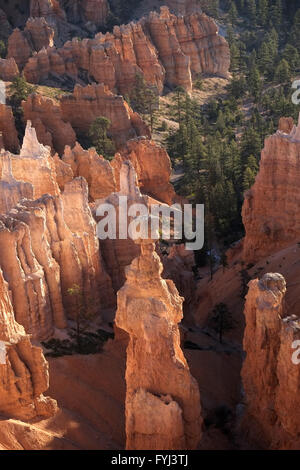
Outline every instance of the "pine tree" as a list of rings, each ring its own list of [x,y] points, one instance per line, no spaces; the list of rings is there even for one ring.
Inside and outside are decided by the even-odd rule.
[[[105,157],[105,158],[110,159],[114,156],[115,151],[115,147],[113,141],[108,137],[107,133],[109,128],[110,128],[111,124],[110,120],[102,116],[96,118],[94,122],[91,125],[89,129],[89,136],[91,140],[92,145],[96,148],[97,152]]]
[[[234,1],[231,1],[229,12],[228,12],[231,24],[234,24],[236,22],[238,14],[238,12],[235,4]]]
[[[275,72],[275,82],[281,84],[290,81],[291,77],[291,72],[289,64],[286,59],[282,59],[278,65]]]
[[[258,3],[258,12],[257,10],[258,16],[258,20],[260,25],[265,26],[267,21],[268,13],[268,9],[269,5],[268,4],[268,0],[259,0]]]
[[[250,20],[253,26],[254,25],[256,24],[256,1],[254,0],[247,0],[247,12]]]
[[[296,47],[299,53],[300,53],[300,8],[299,8],[296,13],[294,19],[293,26],[291,32],[291,44],[295,47]]]

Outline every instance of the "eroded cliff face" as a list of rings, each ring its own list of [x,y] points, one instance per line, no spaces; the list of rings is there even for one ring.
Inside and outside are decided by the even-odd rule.
[[[35,418],[44,419],[54,415],[57,410],[57,405],[56,401],[42,394],[49,388],[49,380],[48,365],[40,348],[32,346],[29,335],[26,334],[24,328],[16,322],[13,309],[10,300],[8,288],[3,278],[2,272],[0,270],[0,295],[1,299],[0,310],[0,411],[1,415],[26,421]]]
[[[19,75],[19,71],[18,67],[14,58],[6,59],[4,59],[0,58],[0,79],[6,81],[11,81],[16,77]]]
[[[298,241],[300,230],[299,206],[300,200],[298,185],[300,174],[300,122],[291,128],[291,122],[281,120],[280,126],[282,130],[278,130],[276,134],[266,139],[264,148],[261,155],[260,168],[253,187],[246,194],[242,213],[246,234],[243,246],[243,257],[248,262],[254,262]]]
[[[72,95],[67,95],[62,97],[60,107],[61,105],[62,116],[64,120],[70,123],[77,133],[87,133],[90,126],[98,116],[103,116],[109,119],[111,123],[109,131],[117,147],[124,145],[126,141],[140,135],[150,137],[150,131],[139,115],[133,112],[122,96],[113,94],[106,86],[102,84],[98,85],[94,84],[86,87],[76,86]],[[78,114],[78,109],[82,110]]]
[[[180,337],[178,325],[182,318],[182,299],[172,281],[162,279],[161,275],[163,267],[158,256],[155,252],[155,246],[150,240],[141,242],[141,253],[126,270],[126,282],[118,293],[118,306],[115,325],[129,333],[129,344],[127,350],[126,377],[126,449],[196,449],[201,437],[201,414],[199,390],[196,382],[191,375],[180,346]]]
[[[66,42],[62,48],[48,48],[42,50],[29,59],[24,68],[24,73],[28,81],[35,83],[47,81],[51,73],[58,75],[62,78],[72,76],[75,81],[83,74],[79,71],[84,70],[89,78],[106,85],[113,91],[118,91],[123,94],[130,93],[136,82],[136,74],[144,75],[146,81],[156,87],[160,93],[163,89],[164,85],[175,86],[179,85],[185,87],[189,92],[192,88],[192,77],[200,73],[205,73],[223,76],[227,77],[230,63],[229,47],[225,39],[219,35],[215,22],[204,14],[195,13],[186,17],[171,15],[167,7],[162,7],[159,14],[153,12],[136,23],[131,23],[125,26],[115,27],[113,33],[97,34],[93,40],[86,39],[79,41],[75,38],[71,41]]]
[[[14,117],[10,106],[4,104],[0,104],[0,132],[2,135],[2,145],[0,146],[0,150],[3,148],[12,152],[18,153],[20,147],[19,144],[18,135],[16,130]]]
[[[0,243],[1,259],[0,264],[12,295],[12,301],[17,321],[23,325],[27,333],[31,333],[36,339],[45,339],[52,335],[55,327],[63,329],[66,325],[66,317],[74,318],[78,307],[75,299],[68,295],[68,289],[75,284],[80,287],[85,302],[95,314],[100,314],[102,307],[110,305],[113,301],[113,294],[109,277],[106,273],[99,249],[99,241],[96,235],[96,224],[92,216],[88,202],[88,186],[82,176],[65,182],[62,194],[56,180],[56,164],[50,153],[50,149],[38,143],[34,129],[28,123],[26,133],[20,155],[16,156],[8,153],[0,153],[2,172],[1,187],[3,191],[1,202],[3,213],[1,217]]]
[[[299,341],[300,335],[300,319],[294,315],[290,318],[284,307],[284,298],[286,291],[285,279],[279,274],[265,274],[261,280],[254,280],[249,283],[249,291],[246,298],[245,311],[246,326],[243,344],[246,355],[242,370],[242,377],[246,403],[245,415],[243,419],[243,426],[253,440],[263,448],[290,449],[299,449],[300,442],[299,421],[300,417],[299,412],[300,370],[299,364],[293,363],[294,341]]]
[[[29,96],[22,104],[25,122],[30,120],[35,129],[40,142],[51,147],[53,152],[57,152],[62,156],[66,146],[74,147],[77,135],[81,136],[88,133],[90,126],[98,116],[103,116],[110,120],[111,124],[108,132],[114,142],[117,149],[121,147],[130,139],[140,136],[150,137],[150,130],[141,117],[130,108],[122,96],[113,94],[106,86],[94,84],[83,87],[77,85],[72,94],[63,95],[60,100],[50,99],[36,93]],[[0,115],[0,131],[1,127],[1,113]]]
[[[60,103],[50,98],[46,98],[39,94],[31,94],[22,104],[25,122],[31,121],[36,131],[38,139],[42,144],[50,146],[53,151],[57,151],[61,155],[63,154],[65,146],[68,145],[73,147],[76,142],[76,135],[70,123],[63,120]]]

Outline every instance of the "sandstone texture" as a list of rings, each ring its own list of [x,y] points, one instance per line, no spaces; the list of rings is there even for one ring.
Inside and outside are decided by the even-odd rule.
[[[76,135],[70,123],[63,120],[61,108],[58,102],[53,99],[46,98],[39,94],[31,94],[27,100],[22,102],[25,122],[30,121],[32,122],[32,126],[35,128],[39,142],[43,144],[51,147],[53,151],[57,151],[61,156],[63,153],[66,145],[73,147],[76,141]]]
[[[116,191],[116,184],[115,175],[112,167],[108,161],[106,160],[93,149],[84,150],[77,142],[73,149],[67,146],[63,155],[62,159],[65,164],[71,167],[72,173],[75,176],[80,176],[84,177],[88,184],[89,188],[89,197],[93,200],[101,199],[107,197],[112,193]]]
[[[65,180],[62,194],[56,180],[56,169],[58,165],[51,156],[50,150],[39,143],[34,130],[28,123],[20,155],[13,155],[3,151],[0,155],[2,178],[0,182],[3,193],[0,200],[2,208],[0,236],[2,240],[0,244],[1,258],[0,264],[5,278],[8,282],[16,318],[34,338],[45,339],[52,335],[54,327],[61,328],[66,327],[66,317],[74,318],[79,307],[76,302],[68,293],[68,289],[75,284],[79,286],[85,303],[93,314],[100,314],[101,308],[111,304],[113,296],[110,279],[106,273],[99,249],[99,241],[96,235],[96,224],[92,216],[88,203],[88,186],[83,177]],[[70,166],[61,161],[61,165]]]
[[[170,182],[171,172],[172,171],[170,159],[165,149],[156,144],[155,142],[141,137],[141,138],[131,140],[127,142],[120,152],[120,154],[122,161],[129,160],[132,164],[137,175],[138,182],[141,192],[167,204],[172,204],[175,197],[175,193],[173,187]],[[111,164],[115,165],[115,169],[117,170],[117,162]]]
[[[1,297],[0,318],[0,411],[1,415],[16,418],[25,421],[35,418],[44,419],[56,414],[57,406],[56,401],[42,394],[49,388],[49,380],[48,365],[40,348],[32,346],[29,335],[26,334],[24,328],[16,322],[7,286],[0,270],[0,293]]]
[[[39,141],[44,145],[50,146],[52,150],[62,156],[66,146],[74,147],[77,136],[87,135],[90,127],[97,117],[102,116],[110,120],[111,124],[108,133],[113,140],[117,149],[123,147],[128,140],[141,136],[150,137],[150,130],[140,116],[130,108],[122,96],[113,94],[106,86],[94,84],[83,87],[76,85],[73,93],[64,95],[58,100],[47,98],[37,93],[30,95],[22,104],[25,122],[30,120],[36,131]]]
[[[300,449],[299,418],[299,405],[300,371],[299,366],[292,359],[294,341],[299,341],[300,335],[300,321],[298,316],[286,316],[284,305],[284,298],[286,291],[286,282],[281,274],[265,274],[261,280],[254,280],[250,282],[245,307],[246,326],[243,345],[246,355],[242,370],[242,377],[245,395],[246,405],[244,420],[244,426],[252,438],[264,448],[289,449]]]
[[[10,58],[4,59],[0,58],[0,79],[6,81],[12,81],[15,77],[19,75],[19,71],[18,67],[14,58]]]
[[[80,41],[75,38],[71,41],[66,42],[62,48],[51,48],[43,49],[29,59],[24,69],[24,73],[28,81],[35,83],[43,82],[54,76],[67,79],[72,77],[74,81],[79,80],[82,75],[81,71],[85,72],[86,78],[106,85],[112,90],[123,94],[130,93],[136,82],[136,75],[140,74],[161,93],[165,84],[174,87],[179,85],[185,87],[189,92],[192,88],[192,78],[201,73],[212,74],[227,77],[230,63],[229,47],[225,39],[219,35],[215,22],[204,14],[196,13],[184,17],[171,15],[167,7],[162,7],[160,13],[153,12],[136,23],[131,23],[125,26],[115,27],[113,33],[97,34],[94,39],[84,39]]]
[[[299,201],[298,181],[300,176],[300,165],[299,161],[300,149],[300,120],[297,126],[292,127],[290,122],[286,128],[288,133],[281,130],[265,140],[265,145],[261,155],[260,168],[253,187],[246,194],[242,213],[246,234],[243,245],[243,257],[248,262],[252,262],[276,252],[298,240],[300,234]],[[281,121],[281,127],[285,124]]]
[[[16,130],[14,117],[10,106],[4,104],[0,104],[0,132],[2,135],[2,145],[0,149],[3,148],[12,152],[17,153],[19,150],[19,144],[18,135]]]
[[[93,84],[86,87],[76,86],[72,95],[66,95],[62,97],[61,102],[62,117],[65,121],[70,122],[75,131],[81,133],[86,133],[93,122],[98,116],[103,116],[109,119],[111,123],[109,132],[117,147],[121,146],[128,140],[140,135],[150,136],[150,131],[139,116],[136,115],[121,96],[114,95],[107,87],[101,84],[97,85]],[[80,113],[77,112],[80,108]]]
[[[127,350],[126,377],[126,448],[131,450],[142,449],[196,449],[201,437],[201,419],[199,390],[196,382],[191,375],[180,346],[180,336],[177,324],[182,320],[182,299],[172,281],[164,281],[161,276],[163,267],[151,241],[141,241],[141,253],[126,270],[126,283],[118,293],[118,308],[116,316],[116,325],[129,333],[129,344]]]

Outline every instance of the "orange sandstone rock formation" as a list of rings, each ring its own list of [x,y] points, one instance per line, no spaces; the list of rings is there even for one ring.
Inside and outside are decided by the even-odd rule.
[[[33,187],[30,183],[22,181],[17,181],[14,177],[12,173],[11,162],[11,157],[7,152],[2,158],[2,173],[0,181],[0,213],[5,213],[18,204],[21,199],[33,199],[33,194],[34,192]]]
[[[52,18],[50,17],[65,19],[65,13],[61,7],[58,0],[30,0],[30,17],[39,17]]]
[[[18,153],[19,149],[19,144],[18,135],[16,130],[14,117],[10,106],[4,104],[0,104],[0,131],[2,135],[3,143],[0,149],[3,148],[12,152]]]
[[[23,327],[16,322],[13,309],[10,300],[9,292],[0,270],[0,295],[1,299],[0,316],[0,413],[6,417],[20,419],[24,421],[30,420],[36,418],[44,419],[54,415],[57,410],[57,405],[56,401],[42,394],[49,388],[49,380],[48,365],[40,348],[32,346],[29,335],[26,334]]]
[[[12,81],[15,77],[19,75],[19,71],[18,67],[14,58],[10,58],[4,59],[0,58],[0,79],[1,79],[5,81]]]
[[[31,183],[34,189],[34,197],[38,198],[44,194],[57,195],[59,194],[59,188],[56,179],[56,170],[55,163],[51,155],[50,148],[44,146],[38,142],[35,130],[31,125],[31,121],[28,121],[22,147],[19,155],[10,154],[13,176],[17,180]],[[2,169],[2,160],[5,155],[5,152],[0,153],[0,169]]]
[[[68,295],[68,289],[75,284],[79,286],[88,308],[96,314],[100,314],[101,308],[110,305],[114,299],[110,280],[104,268],[99,249],[99,241],[96,235],[96,224],[92,216],[88,203],[88,187],[84,178],[76,178],[65,182],[62,195],[56,180],[57,164],[50,154],[50,150],[38,143],[35,132],[29,122],[21,151],[18,156],[7,153],[0,153],[2,173],[1,187],[3,191],[1,202],[4,211],[11,209],[9,213],[1,216],[0,245],[1,257],[0,264],[12,294],[12,299],[17,321],[23,325],[28,333],[32,334],[35,338],[44,339],[52,335],[54,327],[62,328],[66,326],[65,315],[73,319],[77,308],[75,299]]]
[[[126,141],[140,135],[150,136],[150,131],[139,116],[135,114],[122,97],[112,94],[107,87],[103,85],[97,85],[93,84],[86,87],[76,86],[72,96],[67,95],[62,97],[61,104],[62,115],[64,120],[70,122],[75,131],[80,133],[84,132],[88,132],[89,127],[98,116],[103,116],[107,118],[111,121],[111,126],[109,132],[118,147],[122,146]],[[80,113],[77,112],[80,108]]]
[[[52,99],[33,93],[35,94],[30,95],[27,100],[22,102],[25,122],[30,121],[32,122],[32,126],[35,128],[39,142],[50,147],[61,155],[63,154],[66,145],[73,147],[76,141],[76,135],[70,123],[63,120],[62,113],[59,103]]]
[[[142,138],[135,139],[128,141],[126,145],[120,152],[122,161],[130,160],[137,174],[138,182],[141,192],[167,204],[172,204],[175,197],[175,192],[170,182],[171,171],[172,171],[170,159],[165,149],[156,144],[155,142],[141,137]],[[112,161],[112,163],[117,171],[117,162]]]
[[[17,27],[10,36],[8,42],[8,47],[7,58],[14,58],[19,68],[23,69],[29,59],[35,50],[37,52],[44,48],[51,47],[54,45],[54,30],[48,24],[44,18],[29,18],[26,24],[24,31],[22,31]]]
[[[136,75],[140,74],[144,76],[147,82],[156,87],[158,91],[162,92],[164,85],[175,86],[179,85],[185,87],[189,92],[192,88],[192,77],[200,73],[214,74],[227,77],[230,63],[229,47],[225,39],[219,35],[215,22],[204,14],[197,13],[184,17],[177,17],[169,12],[168,8],[162,6],[160,14],[153,12],[138,22],[119,27],[115,27],[113,33],[97,34],[94,39],[74,40],[66,42],[61,49],[49,48],[42,50],[29,59],[24,69],[24,73],[28,81],[35,83],[48,80],[51,74],[62,79],[72,77],[76,82],[82,75],[81,70],[85,71],[88,79],[92,79],[124,94],[130,93],[136,81]]]
[[[116,191],[116,182],[113,169],[109,162],[96,152],[95,149],[84,150],[77,142],[72,150],[68,145],[65,149],[62,159],[65,164],[70,165],[74,176],[80,176],[84,177],[88,184],[89,188],[89,197],[93,200],[101,199],[107,197],[112,193]]]
[[[242,376],[246,402],[246,409],[243,424],[254,441],[264,448],[289,449],[300,449],[299,411],[300,371],[299,364],[293,363],[293,342],[300,339],[300,318],[295,316],[291,317],[285,316],[283,299],[286,291],[285,279],[279,274],[265,274],[261,280],[254,280],[249,283],[249,291],[246,298],[245,311],[246,326],[243,343],[246,356],[242,370]]]
[[[281,130],[265,140],[265,145],[261,156],[260,169],[253,186],[246,194],[242,213],[246,234],[243,246],[243,257],[248,262],[253,262],[274,253],[298,240],[300,235],[300,224],[299,211],[300,197],[298,187],[298,183],[300,176],[300,119],[298,125],[290,130],[291,124],[284,128],[288,133]],[[281,129],[284,124],[281,120]]]
[[[126,283],[118,293],[118,308],[116,316],[116,326],[128,332],[130,338],[127,350],[126,381],[126,449],[196,449],[201,437],[201,417],[198,385],[191,375],[180,346],[180,336],[177,324],[182,320],[182,299],[172,281],[162,279],[161,274],[163,269],[153,243],[141,241],[141,253],[126,270]]]

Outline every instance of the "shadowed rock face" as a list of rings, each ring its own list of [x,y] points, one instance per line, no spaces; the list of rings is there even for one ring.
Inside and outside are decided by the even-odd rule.
[[[54,415],[57,410],[57,405],[56,401],[48,397],[43,396],[43,392],[47,390],[49,386],[49,380],[48,365],[40,348],[32,346],[29,335],[26,334],[24,328],[15,321],[14,312],[10,300],[7,285],[4,281],[2,273],[0,270],[0,296],[1,300],[0,309],[0,345],[1,349],[0,366],[0,414],[11,418],[15,418],[27,421],[37,417],[44,419]]]
[[[243,344],[246,355],[242,370],[242,377],[246,402],[246,408],[243,425],[253,440],[263,448],[269,447],[279,449],[298,449],[300,444],[299,421],[299,407],[300,367],[292,362],[293,342],[300,339],[300,322],[299,317],[285,317],[283,298],[286,292],[286,282],[281,274],[265,274],[261,280],[254,280],[249,283],[249,291],[246,298],[245,311],[246,326]]]
[[[15,123],[11,107],[4,104],[0,104],[0,131],[2,135],[2,146],[0,146],[0,151],[2,147],[12,152],[18,152],[20,147],[19,144],[18,135],[16,130]]]
[[[253,186],[246,194],[242,213],[246,234],[244,241],[243,252],[244,259],[248,262],[254,262],[280,250],[298,240],[300,233],[300,225],[299,208],[300,200],[299,189],[300,167],[300,120],[297,127],[289,120],[281,120],[280,127],[276,134],[266,139],[260,162],[260,169]]]
[[[151,241],[141,241],[141,253],[126,270],[126,282],[118,293],[118,307],[116,317],[116,326],[128,332],[130,340],[127,350],[126,377],[126,449],[195,449],[201,437],[200,399],[198,387],[190,372],[180,346],[180,338],[178,324],[182,317],[182,299],[172,281],[162,279],[161,275],[163,267]]]
[[[230,63],[230,56],[228,44],[224,38],[218,35],[218,30],[215,22],[204,14],[196,13],[185,17],[172,15],[166,7],[162,7],[159,14],[153,12],[138,22],[114,28],[113,33],[97,34],[94,39],[85,39],[81,41],[74,39],[65,43],[61,49],[51,48],[43,49],[29,59],[24,68],[24,73],[28,81],[36,83],[49,79],[50,73],[62,77],[71,76],[77,81],[82,70],[86,72],[89,78],[106,85],[112,90],[125,94],[130,92],[136,81],[136,74],[142,74],[148,83],[155,86],[161,93],[165,84],[173,87],[179,85],[190,91],[192,87],[192,77],[200,73],[205,73],[223,76],[227,76]]]

